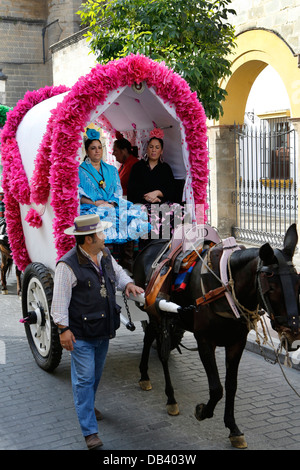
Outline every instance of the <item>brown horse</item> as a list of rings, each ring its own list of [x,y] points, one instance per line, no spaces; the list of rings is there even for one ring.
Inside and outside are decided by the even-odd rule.
[[[223,243],[217,244],[200,255],[184,291],[180,293],[169,290],[170,300],[179,306],[177,313],[169,313],[158,311],[149,314],[149,322],[145,330],[144,345],[140,365],[141,378],[140,383],[143,389],[151,389],[148,373],[149,352],[152,342],[156,339],[158,352],[164,371],[165,377],[168,413],[175,415],[179,413],[169,372],[168,363],[172,333],[178,329],[193,332],[196,340],[199,354],[207,375],[209,386],[209,399],[207,403],[196,405],[195,416],[199,421],[212,417],[217,403],[223,397],[223,388],[220,380],[215,357],[216,346],[224,347],[226,356],[225,403],[224,422],[230,433],[229,437],[234,447],[243,448],[247,446],[244,436],[236,424],[234,414],[234,403],[237,387],[238,368],[250,328],[254,328],[261,315],[267,312],[271,319],[272,327],[281,335],[285,335],[290,345],[295,341],[300,339],[298,298],[300,281],[292,262],[294,252],[298,239],[295,223],[286,232],[283,250],[273,249],[268,243],[259,248],[250,248],[238,247],[229,257],[227,267],[228,284],[224,292],[230,295],[230,299],[221,294],[219,298],[207,303],[204,296],[211,292],[221,292],[223,287],[220,270],[220,260],[224,251]],[[148,246],[139,254],[135,262],[133,275],[136,283],[145,288],[148,273],[163,244],[155,243]],[[232,309],[229,304],[230,300],[235,303]]]
[[[0,228],[0,241],[1,263],[1,274],[2,294],[8,294],[7,285],[7,277],[10,273],[13,265],[13,260],[7,234],[6,233],[6,226],[5,219],[1,219]],[[20,297],[21,293],[21,271],[16,267],[17,291],[17,293]]]

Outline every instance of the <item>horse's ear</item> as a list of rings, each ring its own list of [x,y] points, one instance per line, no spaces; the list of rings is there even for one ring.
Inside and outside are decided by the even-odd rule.
[[[284,242],[284,247],[283,251],[288,255],[291,257],[293,257],[296,246],[298,242],[298,236],[297,232],[296,225],[294,222],[288,229],[285,235]]]
[[[265,265],[268,265],[273,263],[274,256],[274,252],[272,248],[269,244],[270,243],[265,243],[267,244],[262,245],[259,250],[259,255]]]

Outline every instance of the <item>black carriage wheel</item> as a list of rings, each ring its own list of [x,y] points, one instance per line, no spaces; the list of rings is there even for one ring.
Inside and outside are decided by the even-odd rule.
[[[59,364],[62,356],[62,351],[57,330],[50,313],[53,291],[53,279],[48,269],[42,263],[31,263],[25,270],[23,279],[22,298],[22,306],[23,318],[30,318],[30,322],[24,322],[27,337],[32,353],[39,367],[49,372],[53,371]]]

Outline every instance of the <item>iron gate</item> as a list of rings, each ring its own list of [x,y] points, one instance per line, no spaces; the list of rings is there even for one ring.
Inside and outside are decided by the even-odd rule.
[[[274,246],[282,246],[285,233],[290,224],[297,221],[297,213],[298,207],[297,194],[296,133],[288,121],[274,121],[270,126],[270,121],[263,122],[259,128],[245,125],[241,126],[235,126],[236,157],[235,182],[236,225],[233,229],[233,234],[238,240],[249,242],[254,245],[269,242]]]

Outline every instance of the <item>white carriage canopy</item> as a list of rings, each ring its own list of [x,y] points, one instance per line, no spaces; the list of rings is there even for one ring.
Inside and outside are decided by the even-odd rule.
[[[145,153],[145,145],[153,128],[158,127],[164,129],[164,159],[171,166],[176,179],[185,180],[183,199],[194,209],[197,203],[206,207],[206,187],[208,179],[206,133],[206,118],[202,105],[184,80],[164,65],[143,56],[132,55],[103,66],[98,64],[87,76],[81,78],[70,90],[65,87],[49,87],[33,92],[28,92],[10,113],[1,136],[2,143],[3,185],[5,198],[8,233],[16,265],[23,271],[29,262],[38,261],[53,267],[58,259],[73,246],[75,241],[64,235],[64,229],[72,224],[79,211],[78,186],[78,166],[82,157],[82,145],[84,130],[92,123],[103,130],[106,138],[106,162],[116,164],[112,151],[116,131],[120,131],[132,144],[138,147],[140,157]]]

